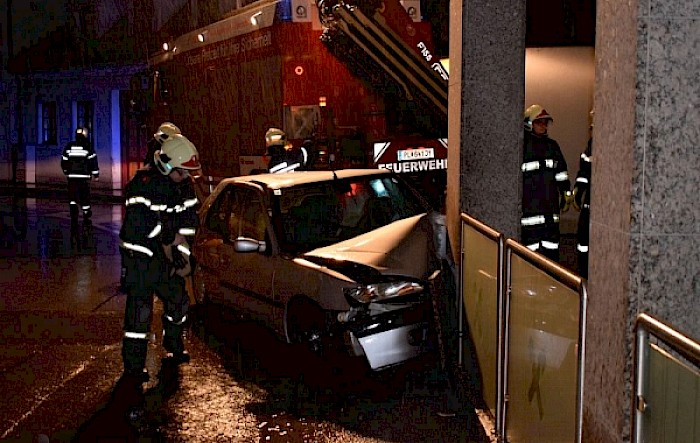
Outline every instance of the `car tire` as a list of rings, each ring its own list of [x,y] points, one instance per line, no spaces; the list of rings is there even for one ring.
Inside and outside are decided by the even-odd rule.
[[[298,297],[291,300],[287,306],[285,318],[285,329],[288,342],[294,344],[302,344],[306,346],[315,353],[320,354],[323,352],[322,340],[326,331],[326,323],[325,314],[318,304],[306,297]]]

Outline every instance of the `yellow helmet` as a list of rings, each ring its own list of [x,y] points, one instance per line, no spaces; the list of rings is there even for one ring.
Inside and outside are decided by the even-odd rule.
[[[285,132],[280,129],[276,128],[269,128],[265,135],[266,147],[277,145],[281,145],[282,146],[286,145],[287,141],[287,136]]]
[[[157,131],[154,135],[154,139],[162,145],[167,139],[177,134],[181,134],[181,130],[177,126],[170,122],[163,122],[159,127]]]
[[[552,121],[554,120],[551,116],[541,105],[533,104],[525,110],[523,116],[525,129],[528,131],[532,131],[532,124],[534,120],[542,119],[546,119]]]
[[[175,134],[164,141],[161,149],[155,152],[154,157],[154,162],[156,166],[163,175],[168,175],[173,169],[178,168],[192,170],[201,169],[198,152],[194,144],[189,141],[183,134]]]
[[[88,134],[88,129],[85,127],[78,127],[76,130],[76,136],[81,136],[87,138]]]

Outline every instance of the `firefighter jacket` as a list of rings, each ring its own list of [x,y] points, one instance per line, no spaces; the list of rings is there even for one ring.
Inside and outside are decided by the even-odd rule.
[[[162,257],[162,245],[170,245],[178,233],[190,237],[194,235],[199,223],[197,211],[199,202],[196,196],[192,182],[188,180],[178,184],[154,168],[143,168],[130,180],[125,189],[125,215],[120,234],[120,247],[125,251],[141,256]]]
[[[522,207],[523,215],[521,222],[523,227],[547,223],[558,222],[560,211],[565,202],[565,195],[570,189],[570,183],[567,170],[567,165],[560,148],[556,141],[546,136],[538,136],[530,132],[525,132],[523,156],[523,162],[521,167],[523,178]]]
[[[576,177],[574,187],[574,194],[576,206],[582,209],[590,209],[590,188],[592,152],[592,139],[589,139],[587,146],[584,152],[581,154],[579,162],[579,170]]]
[[[287,160],[287,153],[283,145],[273,145],[268,147],[267,152],[267,156],[269,157],[268,168],[268,172],[273,173],[279,172],[288,165]]]
[[[62,153],[61,168],[68,179],[87,179],[99,177],[99,170],[97,156],[92,146],[85,137],[80,137],[75,140],[70,142],[64,149]]]
[[[303,146],[298,148],[291,148],[290,150],[286,150],[280,154],[276,154],[272,156],[269,165],[269,172],[274,173],[294,172],[306,169],[309,161],[309,154],[307,149]]]

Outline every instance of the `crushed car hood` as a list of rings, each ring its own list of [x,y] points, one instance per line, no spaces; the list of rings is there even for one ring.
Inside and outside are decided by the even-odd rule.
[[[394,222],[356,237],[335,244],[310,251],[303,255],[303,258],[347,275],[355,280],[363,280],[359,276],[378,273],[385,274],[403,275],[419,278],[425,278],[430,271],[429,266],[431,262],[429,255],[433,252],[432,242],[433,236],[430,222],[427,215],[423,214]]]

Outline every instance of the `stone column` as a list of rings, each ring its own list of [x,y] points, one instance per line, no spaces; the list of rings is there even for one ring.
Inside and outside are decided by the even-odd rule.
[[[700,181],[700,113],[698,100],[700,89],[697,76],[700,71],[700,0],[683,0],[670,3],[664,0],[644,0],[624,2],[613,0],[599,0],[597,4],[596,76],[592,186],[588,323],[584,402],[584,441],[599,442],[630,441],[634,336],[634,322],[638,313],[647,312],[696,339],[700,339],[700,303],[700,209],[695,198]]]
[[[520,167],[522,160],[522,114],[524,107],[525,2],[506,0],[494,0],[487,3],[473,0],[452,0],[450,10],[449,146],[447,220],[453,251],[459,251],[460,224],[459,213],[466,212],[509,237],[519,238],[519,227],[521,186]]]

